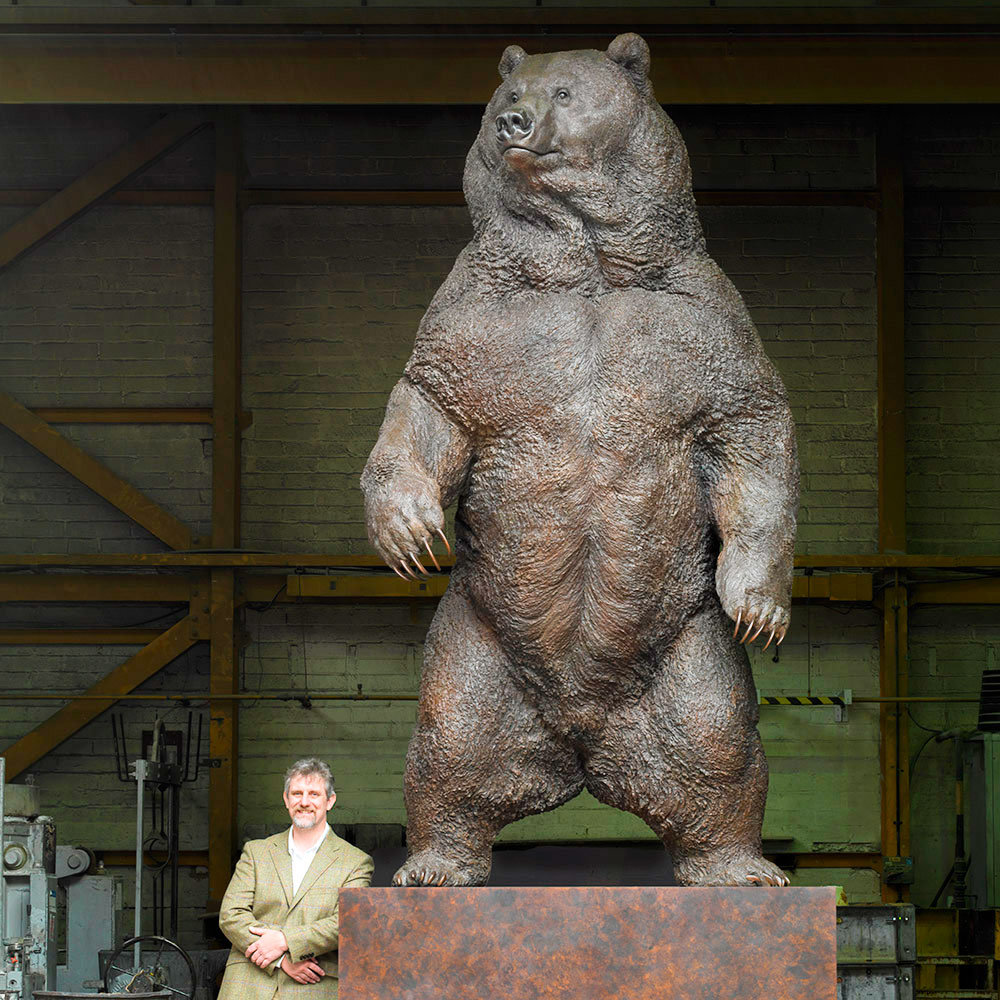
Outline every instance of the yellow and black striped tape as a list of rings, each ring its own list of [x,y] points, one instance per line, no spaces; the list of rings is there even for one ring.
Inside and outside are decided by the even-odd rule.
[[[761,696],[760,705],[791,705],[806,706],[810,705],[841,706],[845,705],[843,698],[830,696]]]

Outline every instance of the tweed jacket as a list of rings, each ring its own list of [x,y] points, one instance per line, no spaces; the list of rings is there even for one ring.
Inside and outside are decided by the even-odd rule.
[[[339,889],[344,886],[369,886],[373,870],[372,858],[330,832],[320,846],[294,896],[291,858],[288,852],[288,829],[271,837],[247,842],[223,899],[219,918],[220,928],[233,945],[218,1000],[336,1000],[338,978],[337,951],[339,936]],[[276,963],[264,970],[254,964],[243,953],[257,937],[248,930],[253,924],[283,930],[292,962],[313,957],[327,974],[316,984],[300,984],[278,969]]]

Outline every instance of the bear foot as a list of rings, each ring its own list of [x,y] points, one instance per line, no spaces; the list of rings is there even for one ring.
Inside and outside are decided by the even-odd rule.
[[[790,885],[790,880],[780,868],[760,856],[748,852],[744,854],[704,855],[691,855],[677,861],[674,866],[675,876],[682,886],[770,886],[781,887]]]
[[[427,849],[418,852],[408,858],[406,862],[395,874],[392,881],[394,886],[478,886],[486,883],[489,872],[489,862],[486,867],[460,864],[433,850]]]

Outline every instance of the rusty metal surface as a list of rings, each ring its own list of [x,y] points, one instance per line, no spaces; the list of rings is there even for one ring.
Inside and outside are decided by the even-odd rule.
[[[834,888],[757,889],[646,887],[345,889],[340,894],[340,1000],[545,1000],[549,998],[594,1000],[834,1000],[836,993],[836,918]]]

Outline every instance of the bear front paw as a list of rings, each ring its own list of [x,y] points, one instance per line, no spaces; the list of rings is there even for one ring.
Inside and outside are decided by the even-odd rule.
[[[717,591],[724,611],[735,623],[733,635],[743,644],[765,637],[764,650],[775,640],[779,646],[786,636],[790,621],[792,566],[790,557],[786,560],[775,560],[767,554],[746,552],[736,545],[726,545],[719,558],[716,576]]]
[[[441,567],[431,547],[435,537],[441,538],[450,556],[451,549],[444,531],[444,515],[434,486],[420,479],[409,478],[394,483],[384,491],[377,504],[371,505],[368,512],[368,528],[370,540],[384,561],[402,578],[418,579],[417,574],[428,576],[428,571],[421,561],[422,549],[440,572]]]
[[[735,608],[735,625],[733,636],[738,638],[741,627],[745,626],[745,630],[739,640],[740,644],[751,643],[766,634],[767,639],[762,649],[766,650],[774,640],[777,647],[785,638],[790,620],[790,613],[788,609],[772,602],[754,602],[748,595],[748,599]]]

